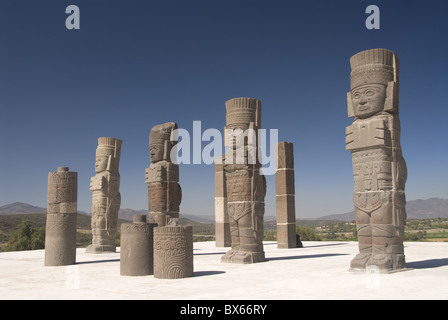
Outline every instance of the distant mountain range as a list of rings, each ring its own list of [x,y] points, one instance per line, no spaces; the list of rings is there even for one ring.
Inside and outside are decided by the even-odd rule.
[[[431,198],[424,200],[419,199],[417,200],[411,200],[406,202],[406,211],[408,219],[416,219],[443,218],[448,218],[448,199],[438,198]],[[355,219],[355,214],[353,210],[351,212],[340,214],[329,215],[318,218],[315,220],[334,220],[351,221]]]
[[[448,199],[438,198],[431,198],[424,200],[419,199],[407,201],[406,208],[408,219],[413,219],[444,218],[448,218]],[[0,215],[23,214],[42,213],[46,213],[46,208],[38,207],[26,203],[16,202],[14,203],[5,205],[0,208]],[[351,212],[340,214],[329,215],[311,220],[332,220],[351,221],[355,219],[354,211]],[[132,216],[135,214],[147,214],[147,210],[120,209],[119,214],[119,218],[125,220],[132,220]],[[181,217],[202,223],[214,223],[214,217],[203,217],[185,214],[181,214]],[[89,213],[78,211],[79,214],[90,215]],[[265,220],[269,220],[274,217],[265,217]]]
[[[46,213],[46,208],[35,206],[26,203],[17,202],[9,204],[0,207],[0,215],[10,215],[42,213]],[[119,214],[119,219],[131,221],[134,214],[141,214],[145,215],[149,212],[143,209],[139,210],[129,209],[120,209]],[[201,223],[208,223],[206,224],[214,223],[213,217],[204,217],[189,215],[182,214],[179,216]],[[87,215],[89,216],[92,214],[82,211],[78,211],[79,214]]]

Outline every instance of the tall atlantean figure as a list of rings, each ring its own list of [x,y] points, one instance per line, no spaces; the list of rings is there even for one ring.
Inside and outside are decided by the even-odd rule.
[[[231,248],[222,258],[222,262],[239,263],[254,263],[264,261],[265,257],[263,246],[263,230],[264,200],[266,192],[266,181],[264,175],[260,174],[261,162],[258,157],[257,146],[258,129],[261,129],[261,101],[251,98],[235,98],[226,102],[225,146],[229,148],[222,159],[222,168],[224,183],[219,182],[225,195],[227,208],[226,212],[227,216],[222,219],[229,223],[231,243]]]
[[[121,152],[122,141],[118,139],[107,137],[102,137],[98,139],[98,146],[96,150],[95,171],[96,175],[91,178],[90,188],[93,193],[92,200],[92,244],[86,248],[86,253],[116,252],[116,244],[115,242],[118,214],[121,202],[121,196],[119,192],[120,179],[119,170],[119,163]]]
[[[148,200],[149,222],[158,224],[158,226],[164,226],[171,223],[171,220],[179,218],[179,209],[181,201],[181,188],[179,184],[179,166],[171,159],[170,154],[173,147],[178,141],[171,141],[171,134],[177,127],[176,122],[170,122],[157,125],[151,129],[149,137],[150,157],[151,165],[145,171],[145,179],[148,186]]]
[[[407,171],[400,144],[400,123],[398,113],[399,61],[394,52],[384,49],[371,49],[357,54],[350,58],[351,70],[351,91],[347,93],[348,105],[348,117],[354,117],[353,124],[346,128],[346,149],[352,152],[354,183],[354,201],[359,247],[359,253],[351,262],[351,270],[364,270],[370,267],[376,268],[381,272],[389,272],[405,268],[405,259],[403,242],[404,228],[406,218],[404,189],[407,176]]]

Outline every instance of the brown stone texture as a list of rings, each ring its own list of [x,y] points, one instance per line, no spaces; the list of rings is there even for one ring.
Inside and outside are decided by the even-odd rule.
[[[68,167],[59,167],[57,172],[49,172],[48,177],[47,208],[45,242],[45,266],[59,266],[75,264],[76,260],[76,232],[77,210],[77,172],[70,172]]]
[[[148,204],[149,222],[156,223],[160,226],[168,225],[171,219],[177,219],[179,216],[180,205],[182,197],[182,191],[179,182],[179,166],[171,161],[170,154],[172,148],[176,142],[170,140],[172,132],[177,128],[177,124],[173,122],[169,122],[163,124],[157,125],[152,128],[150,134],[150,157],[151,163],[150,167],[145,170],[145,180],[147,184],[148,192]]]
[[[359,254],[351,261],[351,270],[364,270],[369,267],[373,266],[383,272],[388,272],[405,269],[405,261],[403,241],[406,217],[405,206],[405,195],[404,191],[407,174],[406,164],[402,155],[400,141],[400,122],[398,112],[399,65],[398,58],[394,52],[384,49],[371,49],[356,54],[349,60],[352,68],[351,77],[351,90],[347,95],[349,117],[354,117],[353,124],[346,128],[346,149],[350,151],[352,156],[354,183],[354,193],[353,197],[358,234]]]
[[[161,279],[176,279],[190,277],[193,275],[193,241],[192,226],[164,226],[154,228],[154,277]]]
[[[119,190],[120,183],[119,164],[122,141],[119,139],[107,137],[102,137],[98,139],[98,146],[96,150],[95,169],[96,175],[91,178],[90,188],[92,192],[92,244],[86,248],[86,253],[91,253],[116,252],[115,238],[119,211],[121,203],[121,196]]]
[[[134,215],[132,223],[123,223],[121,227],[120,254],[120,274],[126,276],[139,276],[152,275],[154,263],[153,260],[153,245],[154,241],[153,236],[153,228],[157,226],[156,224],[146,223],[146,215]]]
[[[250,136],[249,132],[256,133],[261,127],[261,101],[251,98],[235,98],[226,102],[226,111],[225,145],[230,147],[226,154],[221,158],[221,163],[217,164],[215,158],[215,210],[217,226],[217,245],[228,245],[230,240],[231,249],[221,258],[222,262],[247,264],[265,261],[265,256],[263,248],[263,231],[264,199],[266,192],[266,179],[260,172],[261,162],[253,156],[257,154],[255,146],[250,145],[256,137]]]
[[[277,166],[275,179],[276,195],[276,209],[277,231],[277,244],[278,248],[297,248],[296,232],[295,201],[294,161],[293,143],[287,142],[279,142],[276,146],[276,162]]]

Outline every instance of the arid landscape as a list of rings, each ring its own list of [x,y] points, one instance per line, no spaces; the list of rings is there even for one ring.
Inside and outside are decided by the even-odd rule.
[[[405,231],[405,241],[427,241],[448,242],[448,199],[432,198],[425,200],[415,200],[407,202],[408,218]],[[28,225],[27,229],[21,232],[34,232],[37,238],[44,236],[46,216],[45,209],[24,203],[14,203],[0,207],[0,251],[8,251],[8,244],[24,223]],[[357,238],[353,212],[344,214],[321,217],[317,219],[297,219],[297,232],[303,241],[356,241]],[[193,225],[194,241],[209,241],[214,240],[215,228],[213,217],[198,217],[181,214],[181,225]],[[79,212],[77,222],[77,247],[85,247],[91,243],[91,218],[88,213]],[[270,241],[276,241],[276,222],[273,215],[266,215],[264,224],[265,240]],[[119,224],[130,221],[134,214],[145,214],[146,210],[120,209]],[[116,241],[119,246],[120,234],[118,231]],[[39,242],[43,244],[43,238]]]

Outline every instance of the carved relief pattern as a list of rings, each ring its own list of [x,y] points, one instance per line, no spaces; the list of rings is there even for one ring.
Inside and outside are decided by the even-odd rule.
[[[191,226],[183,227],[172,227],[167,226],[154,228],[154,274],[155,278],[173,279],[188,277],[192,276],[193,272],[193,241],[192,228]]]
[[[90,188],[92,192],[92,219],[91,223],[92,229],[92,245],[87,247],[86,252],[93,253],[100,253],[106,251],[115,252],[115,236],[117,227],[118,215],[121,203],[121,196],[119,192],[120,181],[119,168],[119,163],[121,152],[121,147],[122,141],[114,138],[103,137],[98,139],[98,146],[96,150],[96,156],[95,169],[96,175],[91,178]]]
[[[152,163],[145,171],[145,180],[148,190],[148,204],[149,222],[155,222],[162,226],[168,224],[171,218],[179,218],[179,209],[182,197],[182,192],[179,183],[179,166],[171,161],[170,156],[170,152],[175,142],[170,141],[170,137],[173,130],[177,129],[177,124],[173,122],[169,122],[155,126],[151,129],[150,136],[150,159]]]
[[[76,233],[77,211],[77,172],[69,172],[67,167],[59,167],[57,172],[51,172],[48,174],[47,207],[45,241],[45,266],[56,266],[74,264],[76,259]]]
[[[377,266],[382,272],[405,268],[403,240],[406,216],[404,187],[407,176],[406,165],[401,153],[400,136],[400,123],[398,115],[398,59],[393,52],[383,49],[372,49],[357,54],[350,59],[352,68],[351,79],[351,93],[347,93],[349,117],[355,117],[353,124],[346,128],[346,149],[352,152],[354,185],[354,202],[360,252],[351,262],[352,269],[364,269],[370,265]]]

